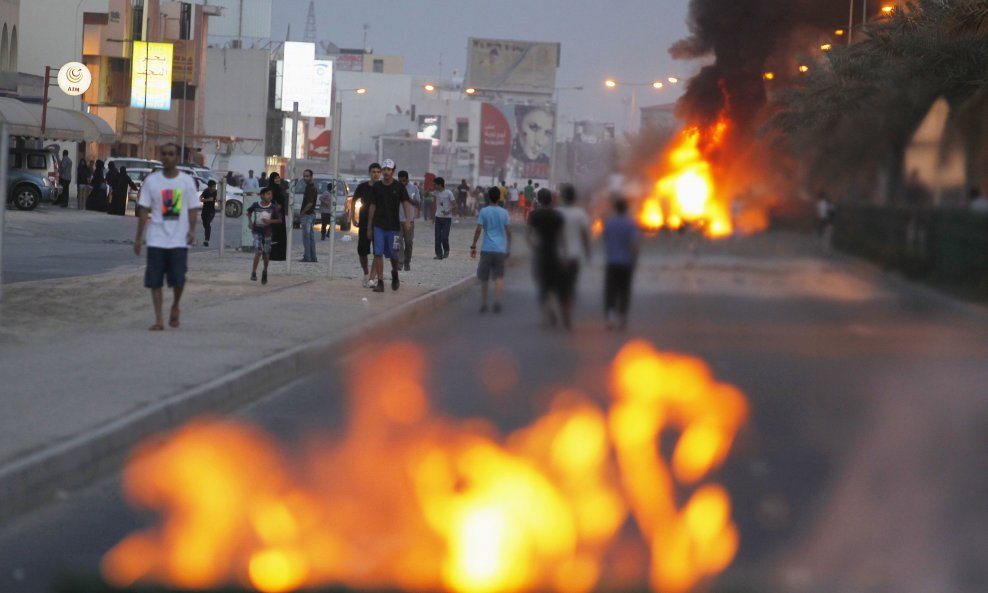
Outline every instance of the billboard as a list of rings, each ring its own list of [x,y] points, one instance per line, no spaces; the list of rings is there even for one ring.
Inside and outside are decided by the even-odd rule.
[[[133,41],[131,88],[131,107],[160,110],[170,110],[171,105],[172,87],[173,45],[169,43],[161,43]]]
[[[331,116],[333,80],[333,61],[317,60],[313,62],[312,79],[310,98],[301,112],[304,116],[327,118]]]
[[[552,94],[555,86],[556,74],[560,58],[560,44],[505,40],[470,38],[468,42],[468,60],[465,86],[482,90],[494,90],[501,91]]]
[[[300,114],[307,117],[331,117],[333,75],[333,62],[326,60],[315,60],[315,45],[311,43],[295,42],[285,42],[284,47],[284,57],[278,64],[279,82],[276,94],[276,106],[283,111],[292,112],[294,102],[298,102]]]
[[[313,64],[315,56],[315,47],[314,43],[294,42],[285,42],[281,70],[280,101],[279,108],[283,111],[292,111],[294,102],[299,102],[300,112],[304,109],[310,99],[312,91],[312,84]]]
[[[495,180],[520,181],[531,179],[549,179],[550,160],[555,134],[555,106],[551,104],[541,105],[511,105],[483,103],[481,107],[481,127],[479,175],[483,178],[490,177]]]
[[[416,137],[420,139],[427,139],[432,140],[432,146],[439,146],[441,139],[441,124],[442,120],[441,116],[435,115],[417,115],[417,132]]]

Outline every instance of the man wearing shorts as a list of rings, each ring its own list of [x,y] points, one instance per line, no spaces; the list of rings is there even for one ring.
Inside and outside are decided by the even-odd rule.
[[[252,232],[254,255],[251,277],[251,281],[257,281],[256,273],[259,261],[263,258],[264,264],[261,279],[261,284],[266,284],[268,279],[268,269],[272,244],[273,225],[281,222],[282,217],[280,207],[272,201],[272,190],[270,186],[261,189],[260,201],[251,205],[247,210],[248,227]]]
[[[162,290],[165,279],[173,291],[174,298],[169,317],[169,327],[178,328],[180,324],[180,312],[179,305],[186,278],[188,246],[194,242],[196,225],[201,205],[195,181],[190,176],[176,169],[179,159],[179,147],[172,142],[161,146],[160,155],[163,169],[147,176],[140,190],[137,209],[138,223],[134,246],[135,255],[140,255],[142,242],[147,243],[147,264],[144,283],[151,291],[155,322],[149,329],[153,331],[164,330],[162,307]]]
[[[399,217],[399,209],[404,209],[405,221],[412,219],[409,196],[404,186],[394,179],[395,162],[390,159],[385,159],[381,166],[382,180],[373,186],[368,217],[370,223],[364,231],[367,237],[373,240],[374,252],[374,273],[378,279],[373,291],[384,292],[383,269],[383,260],[386,255],[391,261],[391,288],[397,291],[400,285],[399,278],[398,244],[402,226]],[[405,230],[409,227],[411,223],[405,222]]]
[[[371,227],[368,221],[369,205],[373,186],[381,180],[381,165],[375,162],[370,165],[368,169],[371,180],[360,183],[354,193],[353,205],[355,210],[360,212],[353,224],[359,228],[357,250],[360,264],[364,273],[363,286],[368,288],[376,286],[376,282],[372,282],[368,262],[368,258],[371,248],[372,237],[368,237],[366,230]]]
[[[479,313],[486,313],[488,309],[488,281],[493,277],[495,284],[495,298],[493,306],[493,313],[500,313],[503,293],[505,261],[510,253],[511,233],[508,224],[508,214],[506,210],[497,206],[501,196],[500,190],[496,187],[491,187],[487,194],[488,205],[480,210],[470,253],[472,258],[477,258],[477,243],[483,233],[483,240],[477,272],[477,276],[481,283],[482,295],[482,305]]]

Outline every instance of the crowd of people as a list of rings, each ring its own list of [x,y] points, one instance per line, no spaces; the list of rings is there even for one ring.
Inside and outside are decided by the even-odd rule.
[[[370,178],[357,187],[354,195],[357,230],[357,257],[364,275],[362,285],[378,293],[385,292],[385,259],[390,260],[390,286],[395,292],[400,286],[400,272],[411,270],[415,221],[428,212],[434,225],[435,260],[447,259],[451,252],[449,232],[454,215],[473,216],[461,193],[472,193],[463,181],[453,194],[442,177],[432,179],[425,191],[409,181],[408,171],[397,171],[395,162],[388,158],[367,168]],[[169,327],[180,327],[180,302],[185,283],[188,246],[194,243],[197,221],[202,220],[207,246],[216,206],[215,181],[200,194],[192,178],[177,170],[179,149],[169,142],[159,150],[163,168],[148,175],[140,188],[137,207],[138,226],[133,249],[138,256],[146,244],[145,286],[151,291],[155,317],[152,332],[164,329],[163,288],[166,281],[174,296],[167,322]],[[591,226],[586,212],[577,204],[575,188],[563,184],[557,197],[547,187],[537,190],[531,182],[517,197],[514,213],[525,217],[526,237],[532,249],[533,270],[544,325],[570,327],[581,263],[590,259]],[[484,189],[485,204],[476,210],[476,225],[469,254],[478,261],[476,274],[481,284],[481,313],[500,313],[504,306],[504,282],[506,262],[512,252],[511,200],[506,198],[504,184]],[[602,227],[606,253],[605,312],[608,328],[622,328],[626,326],[632,276],[638,255],[638,227],[627,214],[627,204],[619,197],[614,200],[614,213]],[[279,174],[272,172],[258,188],[260,199],[245,210],[254,252],[250,280],[268,283],[269,262],[286,259],[286,192]],[[305,170],[301,209],[304,262],[315,262],[314,212],[317,199],[312,170]],[[488,285],[494,281],[494,298],[490,303]],[[524,191],[535,194],[530,207]],[[245,182],[254,180],[252,171]]]

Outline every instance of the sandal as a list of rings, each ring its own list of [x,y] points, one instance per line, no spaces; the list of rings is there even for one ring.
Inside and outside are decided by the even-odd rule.
[[[168,323],[169,327],[176,328],[180,327],[180,322],[179,317],[180,311],[172,310]]]
[[[164,329],[163,325],[158,323],[154,324],[147,329],[150,331],[163,331]]]

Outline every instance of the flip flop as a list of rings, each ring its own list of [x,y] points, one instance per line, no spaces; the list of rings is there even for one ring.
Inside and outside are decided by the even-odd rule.
[[[163,331],[164,329],[163,325],[156,323],[154,324],[148,328],[150,332],[151,331]]]
[[[178,328],[180,325],[179,316],[180,312],[176,313],[172,312],[169,319],[168,326],[174,328]]]

